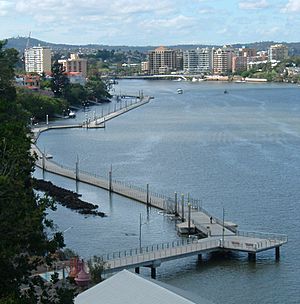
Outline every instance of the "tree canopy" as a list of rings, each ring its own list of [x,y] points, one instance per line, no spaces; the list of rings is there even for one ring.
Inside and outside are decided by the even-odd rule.
[[[52,72],[51,89],[53,92],[55,97],[65,97],[65,94],[68,89],[69,85],[69,80],[68,78],[65,74],[65,70],[62,64],[57,61],[55,61],[53,65],[51,70]]]
[[[72,303],[73,296],[68,292],[64,292],[63,288],[51,293],[40,279],[30,277],[38,265],[45,263],[51,264],[51,254],[64,246],[62,234],[56,232],[49,241],[46,231],[52,227],[52,223],[47,218],[47,208],[54,208],[53,203],[47,199],[38,197],[34,192],[32,186],[31,175],[34,169],[34,158],[30,153],[31,142],[29,137],[28,116],[16,99],[16,91],[13,85],[14,65],[17,60],[17,51],[10,49],[4,49],[5,42],[0,42],[0,172],[0,279],[0,303],[26,303]],[[67,296],[68,300],[61,300]]]

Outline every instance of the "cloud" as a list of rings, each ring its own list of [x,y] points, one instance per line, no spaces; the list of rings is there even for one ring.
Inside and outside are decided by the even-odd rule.
[[[8,14],[9,10],[12,5],[12,3],[10,1],[0,0],[0,16],[6,16]]]
[[[298,0],[289,0],[288,2],[282,11],[288,13],[293,13],[300,12],[300,1]]]
[[[73,17],[93,14],[114,16],[115,15],[141,14],[154,13],[159,13],[167,11],[170,12],[171,0],[162,0],[153,6],[153,2],[149,0],[121,0],[117,1],[103,0],[99,1],[93,0],[87,0],[83,1],[79,0],[42,0],[44,1],[36,0],[17,0],[15,7],[18,12],[23,13],[30,14],[34,16],[38,14],[54,13],[60,15],[73,16]]]
[[[211,14],[217,13],[217,10],[215,8],[209,7],[203,7],[199,9],[198,12],[200,14],[206,15]]]
[[[259,1],[255,1],[257,2],[251,1],[240,1],[239,3],[239,7],[240,9],[251,10],[259,9],[268,8],[269,6],[268,2],[265,0],[261,0]]]
[[[150,29],[154,31],[158,30],[165,29],[179,30],[193,25],[195,20],[193,17],[188,17],[183,15],[179,15],[172,18],[156,19],[142,21],[141,24],[144,28],[146,28]]]

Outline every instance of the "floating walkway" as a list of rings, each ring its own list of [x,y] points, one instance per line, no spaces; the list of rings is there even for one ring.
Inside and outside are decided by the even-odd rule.
[[[80,124],[55,125],[51,125],[47,124],[43,126],[39,127],[33,127],[32,130],[34,144],[41,133],[50,130],[56,129],[79,128],[105,128],[105,122],[106,122],[112,119],[128,112],[139,107],[148,103],[154,97],[148,96],[131,96],[130,94],[130,98],[135,98],[135,100],[127,100],[119,102],[119,110],[116,104],[114,111],[106,114],[103,114],[99,117],[94,116],[92,120],[89,119]]]
[[[151,97],[144,97],[131,104],[126,103],[117,110],[92,121],[87,121],[81,125],[49,126],[33,129],[33,143],[31,149],[37,156],[36,166],[45,171],[51,172],[74,180],[102,188],[109,191],[137,201],[143,203],[148,207],[154,207],[173,215],[182,220],[181,229],[186,229],[189,235],[191,228],[196,229],[198,233],[203,239],[193,241],[189,240],[181,242],[179,241],[164,244],[156,245],[109,254],[102,257],[105,264],[105,272],[111,272],[118,271],[122,269],[135,268],[138,273],[140,267],[151,267],[151,277],[156,277],[156,269],[162,262],[194,255],[200,256],[204,253],[215,251],[236,251],[247,252],[250,259],[255,259],[256,253],[275,248],[276,259],[279,259],[279,248],[289,240],[286,235],[241,232],[237,230],[237,225],[219,219],[208,212],[201,206],[201,202],[190,197],[185,198],[183,194],[179,197],[177,193],[172,197],[156,193],[150,190],[149,184],[144,188],[135,186],[112,178],[112,167],[106,176],[102,176],[83,171],[79,169],[79,161],[77,161],[74,168],[66,167],[51,160],[34,144],[40,133],[52,129],[84,127],[89,128],[96,128],[105,125],[105,122],[147,103],[150,101]]]

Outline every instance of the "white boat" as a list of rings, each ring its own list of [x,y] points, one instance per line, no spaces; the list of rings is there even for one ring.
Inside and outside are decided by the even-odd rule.
[[[68,117],[71,118],[75,118],[76,117],[76,113],[72,111],[70,111]]]
[[[192,80],[192,82],[197,82],[198,81],[197,78],[193,77]]]
[[[177,89],[177,94],[182,94],[183,92],[184,91],[180,88]]]

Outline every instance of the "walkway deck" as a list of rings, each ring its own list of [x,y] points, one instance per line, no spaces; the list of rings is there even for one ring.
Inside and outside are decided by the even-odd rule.
[[[234,235],[228,236],[209,237],[204,239],[197,240],[177,241],[170,243],[161,244],[144,247],[140,249],[134,249],[121,252],[115,252],[107,255],[103,255],[102,258],[105,264],[105,272],[108,273],[118,271],[124,269],[136,268],[137,273],[139,267],[148,267],[152,268],[151,274],[154,279],[156,277],[155,269],[163,262],[195,255],[200,255],[211,252],[220,251],[237,251],[249,253],[249,257],[255,257],[256,253],[276,248],[276,258],[279,258],[279,247],[287,242],[287,236],[281,235],[243,232],[239,232]]]
[[[182,195],[180,202],[177,198],[177,193],[173,198],[150,191],[148,184],[146,189],[112,179],[112,171],[108,172],[107,176],[100,176],[79,170],[79,164],[77,161],[75,169],[60,165],[52,160],[47,159],[37,146],[33,143],[31,149],[38,157],[35,165],[46,171],[51,172],[78,181],[96,186],[140,202],[153,207],[178,215],[184,220],[190,218],[190,223],[193,223],[197,229],[205,238],[197,241],[175,242],[115,253],[102,257],[106,264],[106,271],[109,272],[129,268],[136,268],[144,266],[151,267],[152,277],[155,277],[155,268],[165,261],[208,252],[229,250],[246,252],[251,256],[255,256],[256,253],[274,248],[276,249],[276,258],[279,257],[279,247],[287,242],[287,236],[283,235],[251,233],[244,233],[237,231],[236,227],[213,216],[200,206],[199,201],[189,198],[186,201]],[[150,96],[131,104],[126,103],[124,108],[120,107],[120,109],[80,126],[89,128],[103,126],[105,122],[149,102]],[[38,138],[39,134],[50,129],[69,128],[76,128],[80,125],[69,125],[67,126],[49,126],[33,129],[34,141]]]

